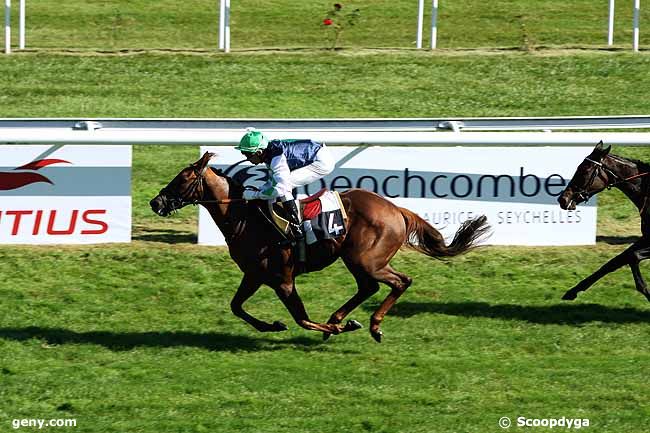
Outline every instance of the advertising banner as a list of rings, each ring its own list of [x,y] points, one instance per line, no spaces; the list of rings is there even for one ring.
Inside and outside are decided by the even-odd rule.
[[[99,146],[25,145],[21,146],[3,145],[0,149],[0,244],[77,244],[119,242],[131,242],[131,167],[132,153],[131,146]]]
[[[323,187],[341,192],[351,188],[361,188],[376,192],[400,206],[414,211],[438,229],[450,241],[462,222],[480,215],[486,215],[494,233],[485,243],[496,245],[584,245],[596,243],[596,196],[573,211],[562,210],[556,200],[570,180],[577,166],[592,151],[591,147],[328,147],[337,160],[336,169],[322,181],[297,190],[298,194],[313,194]],[[246,162],[231,168],[229,174],[245,184],[261,185],[267,173],[264,165],[254,166]],[[225,245],[223,237],[205,209],[201,209],[199,217],[199,244]],[[226,169],[244,157],[232,147],[203,146],[200,152],[210,151],[218,154],[211,163],[217,168]]]

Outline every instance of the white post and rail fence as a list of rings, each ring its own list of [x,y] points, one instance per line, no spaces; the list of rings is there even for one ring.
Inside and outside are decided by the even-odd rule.
[[[303,119],[146,119],[68,119],[0,118],[0,144],[172,144],[233,145],[237,143],[246,127],[254,126],[274,136],[290,137],[296,134],[333,145],[412,146],[485,146],[496,145],[519,146],[577,146],[592,145],[601,139],[613,145],[650,145],[650,132],[611,132],[611,130],[650,130],[650,115],[631,116],[526,117],[514,118],[447,118]],[[593,132],[597,130],[609,130],[609,132]],[[578,130],[590,132],[574,132]]]
[[[263,168],[242,162],[242,155],[234,147],[248,126],[258,127],[271,139],[302,138],[325,142],[336,162],[335,170],[323,179],[300,190],[297,194],[311,194],[324,187],[334,190],[367,189],[417,213],[450,239],[463,221],[485,214],[494,231],[487,243],[502,245],[580,245],[596,243],[596,197],[574,210],[559,209],[557,198],[571,178],[577,166],[599,141],[615,146],[650,146],[650,116],[621,116],[616,117],[417,119],[88,119],[0,119],[0,244],[40,244],[126,242],[131,241],[131,172],[132,144],[196,145],[196,159],[207,150],[218,155],[210,164],[247,184],[261,185],[266,174]],[[198,243],[208,245],[223,245],[225,241],[205,210],[199,212]],[[165,178],[160,180],[160,189],[179,171],[192,161],[178,161]],[[634,129],[628,132],[610,132],[622,129]]]
[[[219,17],[219,27],[218,46],[220,51],[230,52],[230,17],[231,13],[230,0],[220,0]],[[4,15],[4,34],[5,38],[4,51],[7,54],[11,53],[12,47],[11,24],[11,0],[5,0]],[[437,48],[439,0],[431,0],[430,49],[432,50]],[[418,0],[416,42],[416,49],[422,49],[423,40],[425,0]],[[640,0],[633,0],[633,38],[632,45],[635,52],[639,51],[639,42]],[[26,43],[25,17],[26,13],[25,6],[26,0],[19,0],[19,49],[25,49]],[[614,26],[615,0],[609,0],[607,42],[610,47],[614,42]]]

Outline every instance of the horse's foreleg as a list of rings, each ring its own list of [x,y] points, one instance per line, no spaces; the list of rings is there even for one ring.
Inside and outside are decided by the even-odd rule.
[[[285,283],[281,284],[275,289],[276,293],[283,303],[297,324],[302,327],[309,330],[318,331],[331,334],[338,334],[343,332],[347,332],[355,330],[360,328],[349,323],[344,326],[337,324],[324,324],[315,322],[309,319],[303,303],[295,287],[293,282],[289,284]]]
[[[257,279],[249,275],[245,274],[230,304],[233,314],[242,319],[261,332],[277,332],[287,330],[287,326],[281,322],[277,321],[271,324],[260,320],[247,313],[243,308],[243,304],[258,290],[261,284]]]
[[[633,244],[621,253],[610,260],[599,269],[591,275],[584,279],[571,289],[564,294],[562,298],[564,300],[574,300],[580,291],[585,291],[601,278],[627,264],[631,264],[635,261],[634,254],[643,245],[641,240]]]
[[[376,279],[387,284],[391,287],[391,291],[371,317],[370,333],[377,342],[381,342],[383,333],[380,329],[380,325],[386,314],[392,307],[398,299],[412,283],[412,279],[406,275],[393,270],[388,264],[386,267],[372,275]]]

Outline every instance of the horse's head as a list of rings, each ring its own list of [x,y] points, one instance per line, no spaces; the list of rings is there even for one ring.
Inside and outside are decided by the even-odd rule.
[[[611,171],[603,166],[603,161],[610,151],[612,146],[604,147],[602,141],[597,144],[593,150],[580,164],[568,185],[557,200],[563,210],[574,210],[577,205],[588,200],[589,198],[603,190],[610,184]]]
[[[161,216],[167,216],[179,209],[189,204],[194,204],[203,198],[204,190],[204,177],[207,170],[209,161],[216,154],[206,152],[198,161],[181,170],[171,182],[161,190],[157,196],[150,201],[150,205],[153,211]]]

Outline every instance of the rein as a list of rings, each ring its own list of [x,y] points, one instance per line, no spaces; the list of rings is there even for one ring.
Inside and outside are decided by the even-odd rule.
[[[612,183],[609,183],[605,186],[609,189],[620,184],[628,182],[635,179],[650,175],[650,172],[639,173],[635,175],[627,177],[622,179],[611,170],[604,166],[603,162],[593,160],[589,158],[585,158],[585,160],[594,164],[605,171],[609,174],[618,179],[621,179]],[[587,186],[591,186],[595,177],[597,171],[595,169]]]
[[[644,173],[639,173],[639,174],[628,177],[621,180],[608,185],[608,188],[610,188],[629,181],[639,178],[649,175],[650,175],[650,172],[642,172]]]
[[[212,200],[197,200],[185,202],[183,203],[188,204],[195,205],[207,203],[224,204],[239,203],[247,201],[242,198],[234,198],[234,199]]]

